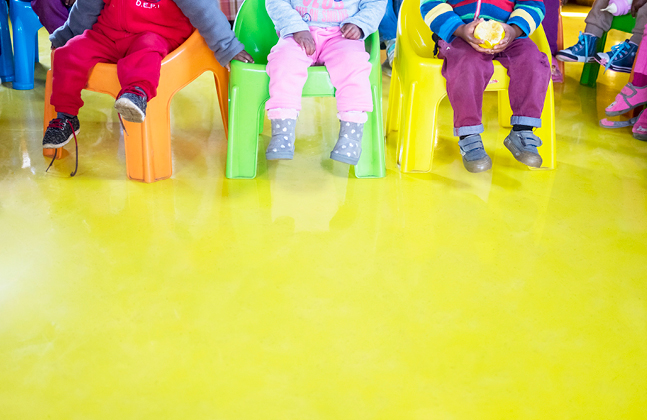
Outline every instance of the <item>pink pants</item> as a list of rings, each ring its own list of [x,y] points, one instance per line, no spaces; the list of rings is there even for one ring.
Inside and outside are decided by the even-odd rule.
[[[365,50],[365,43],[360,40],[350,40],[343,38],[339,27],[319,28],[310,26],[310,31],[314,39],[316,50],[312,56],[307,56],[306,52],[295,42],[292,36],[281,38],[268,56],[267,72],[270,78],[269,90],[270,98],[266,104],[267,111],[279,109],[300,111],[302,91],[308,76],[308,68],[313,65],[325,65],[329,73],[333,86],[337,89],[336,94],[338,111],[342,114],[348,112],[371,112],[373,107],[369,76],[371,71],[368,54]]]

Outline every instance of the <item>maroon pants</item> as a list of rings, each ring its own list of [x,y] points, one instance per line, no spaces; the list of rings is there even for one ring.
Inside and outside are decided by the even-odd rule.
[[[114,40],[104,35],[100,24],[95,24],[92,30],[86,30],[82,35],[74,37],[63,47],[57,49],[55,55],[55,64],[53,68],[53,78],[51,102],[57,111],[72,115],[78,115],[78,110],[84,105],[80,94],[87,84],[91,70],[98,63],[116,63],[119,81],[123,89],[138,86],[145,92],[149,100],[156,96],[160,76],[161,62],[168,53],[179,46],[180,41],[173,41],[151,32],[136,34],[124,33],[124,37]]]
[[[483,133],[482,116],[483,94],[494,72],[493,59],[506,68],[510,81],[508,90],[513,114],[511,124],[516,124],[540,127],[543,107],[551,75],[548,59],[545,54],[540,52],[534,42],[527,38],[515,39],[507,49],[500,53],[492,55],[478,52],[462,39],[456,38],[450,44],[440,41],[440,48],[445,59],[441,73],[446,79],[447,93],[454,112],[454,134],[458,136]]]

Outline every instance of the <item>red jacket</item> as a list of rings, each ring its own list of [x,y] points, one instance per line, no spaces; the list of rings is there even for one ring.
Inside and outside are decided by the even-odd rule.
[[[131,34],[135,34],[143,32],[154,32],[168,39],[176,40],[179,44],[191,35],[193,28],[190,22],[173,0],[104,0],[105,5],[96,23],[102,25],[101,30],[109,37],[113,39],[125,38]]]

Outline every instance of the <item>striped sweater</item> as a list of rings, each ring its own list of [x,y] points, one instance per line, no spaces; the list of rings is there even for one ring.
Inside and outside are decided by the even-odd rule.
[[[543,0],[420,0],[420,9],[425,22],[439,37],[447,42],[451,42],[454,38],[454,33],[458,27],[475,19],[475,15],[486,20],[494,20],[517,26],[524,32],[525,36],[530,35],[544,19],[545,11]]]

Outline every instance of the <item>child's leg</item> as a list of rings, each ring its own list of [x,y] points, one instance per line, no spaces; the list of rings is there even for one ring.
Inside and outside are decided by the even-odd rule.
[[[57,112],[76,116],[83,103],[81,96],[81,92],[86,86],[91,70],[97,63],[106,62],[116,62],[119,58],[113,41],[97,31],[89,30],[81,35],[74,37],[63,47],[57,49],[55,53],[53,72],[51,103],[55,108]]]
[[[267,72],[270,78],[269,90],[270,98],[266,103],[266,107],[272,128],[272,137],[265,154],[268,160],[283,159],[293,159],[295,147],[295,133],[296,119],[301,106],[302,91],[308,76],[307,70],[314,62],[317,53],[310,57],[305,52],[291,37],[280,39],[277,45],[273,47],[268,57]]]
[[[38,17],[41,23],[51,35],[52,33],[66,22],[70,11],[64,5],[62,0],[31,0],[31,4],[32,8]]]
[[[358,163],[361,153],[361,146],[363,135],[363,126],[367,119],[366,112],[373,111],[373,105],[370,82],[371,66],[369,62],[369,55],[365,49],[365,43],[360,40],[349,40],[343,37],[339,28],[329,28],[318,32],[322,45],[319,61],[325,65],[330,75],[331,82],[336,89],[336,96],[340,129],[339,137],[334,148],[331,153],[331,158],[338,161],[353,165]]]
[[[647,104],[647,38],[643,37],[640,44],[634,66],[634,77],[632,82],[627,83],[616,97],[614,101],[604,110],[608,116],[615,116],[623,114],[640,106]],[[644,29],[647,30],[647,25]]]
[[[541,127],[541,116],[551,76],[550,68],[547,56],[538,50],[537,46],[528,38],[515,40],[504,52],[497,54],[493,57],[507,69],[510,80],[508,92],[513,113],[511,121],[513,128],[511,132],[504,141],[505,146],[511,151],[517,160],[531,167],[541,167],[542,160],[536,148],[542,145],[540,138],[533,134],[532,128]]]
[[[145,94],[148,101],[156,96],[159,83],[161,67],[162,61],[176,45],[161,35],[151,32],[145,32],[134,36],[117,41],[117,45],[124,53],[123,58],[117,61],[118,78],[122,87],[122,91],[136,87],[140,88]]]
[[[454,112],[454,135],[463,136],[482,133],[484,129],[482,123],[482,110],[483,94],[492,76],[494,70],[491,56],[477,52],[469,44],[457,37],[451,44],[441,43],[445,60],[443,64],[442,73],[446,80],[447,94]]]
[[[523,125],[533,127],[541,127],[541,116],[551,75],[548,60],[545,54],[539,51],[535,43],[527,38],[515,40],[504,52],[495,55],[494,59],[500,62],[507,70],[510,81],[508,89],[513,116],[511,121],[511,125]]]
[[[491,168],[491,160],[485,151],[480,136],[484,129],[482,123],[482,110],[483,94],[490,80],[494,70],[492,62],[492,56],[478,52],[462,39],[457,38],[450,44],[441,41],[440,47],[445,58],[442,69],[442,73],[446,80],[447,94],[454,112],[454,135],[459,136],[459,145],[465,168],[471,172],[481,172]]]

